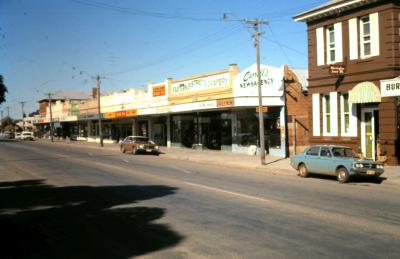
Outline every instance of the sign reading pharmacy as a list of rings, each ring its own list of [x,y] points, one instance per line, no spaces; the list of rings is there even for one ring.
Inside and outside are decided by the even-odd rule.
[[[383,97],[400,96],[400,75],[399,77],[391,79],[383,80],[380,81],[381,91],[381,96]]]
[[[206,77],[189,80],[173,83],[171,85],[171,93],[174,94],[179,94],[191,92],[196,91],[206,90],[216,88],[225,87],[229,86],[229,76],[228,72],[223,74],[215,75]]]
[[[262,96],[274,96],[278,97],[283,95],[283,80],[284,72],[283,67],[275,67],[263,65],[260,65],[260,69],[262,92]],[[254,64],[234,77],[234,86],[233,93],[235,97],[250,96],[258,96],[258,79],[257,68],[256,64]]]

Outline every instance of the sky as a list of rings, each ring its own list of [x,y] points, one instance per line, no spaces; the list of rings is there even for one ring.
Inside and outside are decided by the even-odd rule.
[[[113,92],[135,87],[145,89],[149,81],[156,83],[161,82],[168,78],[178,78],[225,69],[231,64],[237,64],[241,71],[254,63],[256,59],[252,36],[253,28],[243,23],[244,19],[258,19],[268,21],[268,25],[261,25],[261,31],[266,33],[260,37],[261,63],[273,66],[288,65],[293,68],[307,68],[307,45],[306,24],[293,21],[293,16],[326,2],[326,0],[288,0],[284,1],[268,0],[73,0],[0,0],[0,72],[8,89],[5,103],[1,104],[0,109],[7,115],[6,107],[10,107],[10,116],[16,119],[22,118],[21,101],[25,102],[24,110],[27,114],[38,109],[38,100],[43,99],[48,92],[56,93],[65,90],[90,92],[94,84],[93,78],[97,75],[104,77],[101,83],[102,92]],[[222,19],[224,12],[226,19]]]

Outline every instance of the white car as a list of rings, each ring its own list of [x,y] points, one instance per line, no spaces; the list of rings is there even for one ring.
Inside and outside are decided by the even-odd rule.
[[[33,132],[23,131],[21,134],[20,139],[25,140],[33,140],[35,139],[34,136]]]
[[[15,135],[15,139],[21,139],[21,133],[20,132],[16,132]]]

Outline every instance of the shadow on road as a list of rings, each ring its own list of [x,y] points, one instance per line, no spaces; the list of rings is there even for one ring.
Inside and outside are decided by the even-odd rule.
[[[97,187],[81,186],[59,187],[46,185],[43,180],[26,180],[28,181],[6,182],[0,182],[0,222],[1,240],[0,258],[126,258],[147,253],[176,245],[184,238],[167,225],[153,223],[164,216],[165,210],[161,208],[133,206],[133,203],[174,194],[177,189],[166,186],[105,186]]]
[[[365,183],[366,184],[370,183],[375,184],[380,184],[384,181],[388,179],[384,177],[364,176],[354,176],[352,177],[351,177],[348,183],[349,184],[361,184]],[[337,181],[337,177],[335,176],[326,175],[316,174],[311,174],[310,172],[309,176],[310,178],[323,179],[335,181]]]

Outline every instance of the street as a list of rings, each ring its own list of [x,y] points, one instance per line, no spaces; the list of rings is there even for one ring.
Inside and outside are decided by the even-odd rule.
[[[170,159],[162,156],[123,154],[115,150],[103,150],[71,145],[36,142],[0,142],[0,227],[2,235],[2,246],[0,258],[127,258],[131,257],[150,258],[398,258],[400,253],[400,184],[391,182],[357,181],[346,184],[338,184],[335,178],[318,177],[302,178],[292,175],[273,174],[265,169],[234,168],[196,163],[190,161]]]

